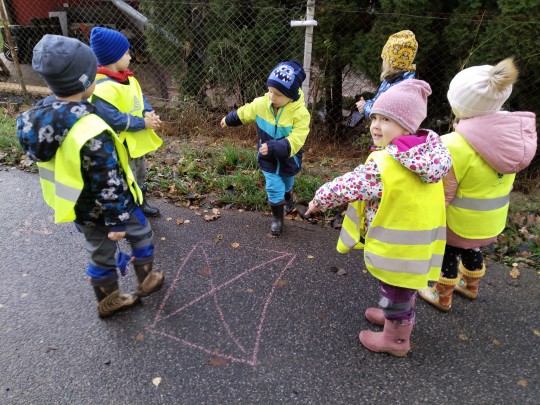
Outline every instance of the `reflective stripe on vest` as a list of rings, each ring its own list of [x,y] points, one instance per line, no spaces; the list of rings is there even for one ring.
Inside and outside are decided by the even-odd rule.
[[[423,183],[417,175],[406,169],[383,150],[371,154],[368,159],[374,159],[380,171],[383,184],[383,195],[377,212],[365,236],[364,257],[367,269],[377,278],[388,284],[406,288],[417,289],[425,288],[428,281],[438,279],[442,263],[446,238],[443,182],[432,184]],[[357,213],[358,205],[346,213],[347,230],[343,225],[337,250],[349,248],[356,240],[360,241],[354,248],[361,248],[361,238],[363,233],[364,211]]]
[[[453,164],[453,168],[458,186],[454,200],[447,207],[447,224],[452,231],[463,238],[474,239],[485,239],[495,237],[503,231],[506,224],[506,219],[509,206],[511,188],[515,178],[515,174],[499,174],[477,153],[461,134],[454,132],[440,137],[451,152]]]
[[[364,218],[363,214],[365,207],[365,203],[362,201],[358,201],[349,203],[342,225],[338,241],[337,248],[338,252],[342,253],[346,253],[352,249],[362,249],[364,246]]]
[[[142,91],[138,82],[134,77],[129,77],[129,84],[125,85],[113,80],[102,74],[96,75],[96,86],[93,97],[97,96],[117,108],[120,112],[139,117],[143,117],[144,105],[144,100]],[[137,158],[142,156],[149,152],[157,150],[161,146],[163,142],[153,129],[147,128],[137,131],[120,131],[119,136],[120,140],[126,143],[131,158]]]
[[[47,204],[55,210],[55,223],[73,221],[76,217],[74,208],[84,186],[81,169],[80,150],[87,141],[105,131],[109,131],[114,142],[120,165],[124,172],[126,180],[135,202],[142,203],[142,193],[136,182],[133,174],[129,166],[127,152],[114,131],[100,118],[93,113],[80,118],[71,129],[51,160],[47,162],[38,162],[40,181],[44,198]]]

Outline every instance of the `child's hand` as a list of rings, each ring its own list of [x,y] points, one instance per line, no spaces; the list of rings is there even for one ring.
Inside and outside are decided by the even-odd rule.
[[[316,213],[316,212],[320,211],[320,208],[316,206],[314,202],[313,201],[310,201],[308,206],[308,210],[305,212],[304,217],[308,217],[312,214]]]
[[[359,101],[356,104],[357,108],[359,112],[363,112],[364,106],[366,103],[365,99],[362,96]]]
[[[149,111],[144,114],[144,116],[145,124],[146,128],[156,129],[160,127],[162,123],[159,116],[153,111]]]
[[[268,147],[266,143],[262,144],[259,150],[259,153],[264,156],[268,155]]]
[[[222,117],[224,118],[222,119],[220,124],[221,126],[221,128],[225,128],[227,127],[226,122],[226,117]]]
[[[125,231],[123,232],[109,232],[108,234],[108,238],[113,241],[119,241],[123,239],[125,237],[126,233]]]

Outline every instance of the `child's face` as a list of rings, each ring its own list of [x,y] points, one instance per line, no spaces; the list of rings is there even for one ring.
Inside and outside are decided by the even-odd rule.
[[[280,108],[292,101],[291,99],[284,95],[275,88],[273,87],[268,87],[268,94],[271,101],[274,107],[279,108]]]
[[[371,124],[370,129],[371,133],[375,146],[386,146],[396,138],[403,135],[407,135],[409,132],[395,121],[385,116],[378,114],[371,114]]]
[[[131,59],[130,53],[129,50],[122,56],[122,58],[116,62],[116,64],[117,70],[121,72],[127,69],[128,69]]]

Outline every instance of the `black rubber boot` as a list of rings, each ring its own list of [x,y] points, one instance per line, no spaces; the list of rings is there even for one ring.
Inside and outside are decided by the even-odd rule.
[[[272,235],[277,236],[281,235],[283,226],[284,214],[284,204],[279,204],[281,205],[272,205],[271,207],[273,215],[273,220],[271,226],[271,231]]]
[[[286,192],[285,195],[285,201],[284,210],[287,214],[293,211],[293,201],[292,197],[291,192]]]
[[[152,270],[153,266],[152,262],[141,265],[135,263],[134,266],[135,272],[138,280],[137,295],[141,297],[147,296],[156,291],[160,289],[163,284],[164,280],[164,276],[163,272],[157,272]]]
[[[141,206],[140,207],[144,214],[148,217],[156,217],[160,216],[160,210],[157,208],[148,204],[146,196],[147,192],[147,187],[148,186],[144,185],[140,187],[143,194],[143,202]]]
[[[119,289],[118,282],[114,282],[106,285],[98,286],[94,285],[93,287],[98,303],[98,314],[100,318],[106,318],[120,311],[131,307],[140,303],[140,297],[134,297],[130,294],[121,293]]]

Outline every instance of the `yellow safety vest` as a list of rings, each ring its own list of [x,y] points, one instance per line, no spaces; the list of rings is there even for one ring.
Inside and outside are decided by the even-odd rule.
[[[342,227],[337,246],[338,252],[345,253],[353,248],[364,249],[365,265],[372,275],[388,284],[411,289],[424,289],[429,281],[437,280],[440,273],[446,240],[444,193],[442,182],[434,184],[426,184],[416,175],[406,169],[383,150],[371,153],[366,162],[374,159],[380,171],[383,185],[383,195],[377,212],[364,238],[364,202],[356,202],[349,205]]]
[[[449,150],[452,156],[453,166],[458,186],[455,198],[447,207],[447,225],[453,232],[462,237],[470,239],[485,239],[497,236],[504,230],[510,201],[510,193],[516,174],[499,174],[487,163],[483,159],[457,131],[440,137]]]
[[[114,141],[120,164],[124,172],[130,190],[136,202],[141,204],[143,200],[142,192],[136,182],[128,163],[127,151],[112,128],[107,125],[101,118],[94,114],[88,114],[77,121],[71,129],[51,160],[47,162],[38,162],[40,181],[45,202],[55,211],[55,223],[74,221],[76,217],[74,208],[84,186],[81,169],[80,150],[87,141],[107,130],[109,131]]]
[[[97,74],[96,79],[96,87],[92,97],[97,96],[117,108],[120,112],[139,117],[143,117],[144,104],[143,93],[137,80],[133,77],[129,77],[129,84],[125,85],[111,79],[107,76],[103,74]],[[148,128],[138,131],[120,131],[119,136],[121,141],[126,143],[131,158],[137,158],[142,156],[149,152],[157,150],[163,142],[153,129]]]

